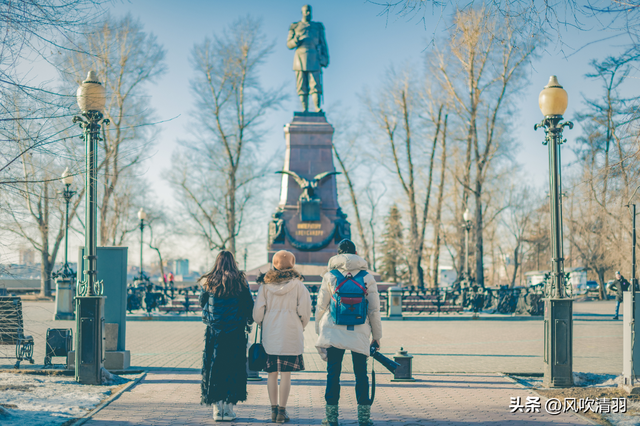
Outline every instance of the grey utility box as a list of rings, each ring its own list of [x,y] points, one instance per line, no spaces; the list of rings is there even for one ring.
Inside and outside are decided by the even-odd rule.
[[[128,247],[97,247],[97,281],[103,281],[103,292],[102,296],[106,296],[104,307],[105,334],[103,337],[105,341],[105,356],[104,367],[109,370],[122,370],[130,367],[130,352],[125,348],[126,342],[126,332],[127,262]],[[79,247],[79,265],[81,265],[85,247]],[[78,277],[82,276],[84,268],[79,268]]]

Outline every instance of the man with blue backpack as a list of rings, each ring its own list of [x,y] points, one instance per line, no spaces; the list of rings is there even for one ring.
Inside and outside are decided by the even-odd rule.
[[[345,350],[350,350],[356,382],[355,389],[358,406],[358,426],[368,426],[373,424],[370,419],[371,400],[369,398],[369,382],[367,374],[367,359],[370,354],[370,345],[379,347],[382,336],[382,327],[380,311],[380,303],[377,284],[372,275],[367,272],[367,262],[356,254],[356,247],[351,240],[344,240],[339,243],[338,254],[330,259],[328,265],[329,272],[324,275],[322,285],[318,295],[315,324],[316,331],[318,338],[316,346],[327,363],[327,381],[325,394],[326,408],[326,418],[321,424],[331,426],[338,426],[338,403],[340,396],[340,377]]]

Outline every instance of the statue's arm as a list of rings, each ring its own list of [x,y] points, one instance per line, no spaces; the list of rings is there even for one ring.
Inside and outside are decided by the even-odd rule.
[[[299,43],[299,41],[295,34],[296,23],[292,23],[289,29],[287,43],[287,47],[290,49],[294,49],[298,47]]]
[[[319,23],[320,27],[320,37],[319,44],[318,48],[321,59],[321,66],[326,68],[329,64],[329,57],[328,48],[325,36],[325,31],[323,23]]]

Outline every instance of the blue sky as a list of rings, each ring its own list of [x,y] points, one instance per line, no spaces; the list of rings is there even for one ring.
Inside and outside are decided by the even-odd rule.
[[[173,164],[172,156],[179,140],[187,135],[189,127],[195,125],[189,117],[194,104],[188,81],[193,75],[189,59],[194,44],[202,42],[204,38],[220,32],[234,20],[248,14],[262,19],[264,33],[276,43],[274,52],[265,65],[261,77],[265,88],[285,84],[290,98],[282,110],[268,116],[264,145],[268,150],[284,149],[283,126],[299,108],[291,66],[293,53],[285,47],[289,24],[300,19],[300,8],[307,2],[284,0],[215,0],[203,1],[133,0],[113,3],[108,10],[114,15],[119,16],[130,13],[141,21],[146,31],[153,33],[167,51],[168,73],[149,90],[150,102],[160,120],[175,119],[163,124],[156,146],[157,151],[147,166],[147,174],[160,201],[167,205],[173,205],[171,192],[162,176],[168,168],[185,166]],[[330,115],[332,108],[353,111],[355,116],[360,107],[359,95],[366,87],[375,88],[389,65],[421,67],[424,55],[432,38],[441,35],[449,21],[451,7],[443,11],[437,8],[427,11],[424,21],[394,16],[380,16],[381,7],[361,0],[325,0],[313,4],[313,20],[322,22],[325,27],[331,62],[324,73],[325,109]],[[530,68],[530,85],[518,99],[519,115],[515,119],[514,137],[521,143],[515,156],[528,182],[540,187],[545,186],[548,172],[547,148],[542,145],[543,131],[534,132],[533,125],[542,119],[537,103],[538,94],[553,73],[569,93],[569,106],[565,116],[569,120],[580,106],[582,93],[593,95],[598,89],[583,78],[590,60],[621,51],[625,38],[619,38],[586,46],[589,42],[611,36],[607,31],[582,32],[571,29],[561,34],[563,43],[551,43],[540,59]],[[264,263],[264,242],[259,249],[251,251],[249,267]],[[571,145],[579,134],[579,129],[564,132]],[[638,79],[632,81],[632,89],[638,90]],[[564,162],[572,158],[565,148]]]

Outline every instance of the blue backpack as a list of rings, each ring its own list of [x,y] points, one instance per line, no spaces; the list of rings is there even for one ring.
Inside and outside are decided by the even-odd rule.
[[[345,325],[352,330],[354,325],[360,325],[365,323],[368,311],[368,302],[366,298],[366,285],[364,281],[367,271],[363,270],[353,277],[350,273],[345,277],[337,270],[330,271],[336,278],[336,288],[331,296],[330,311],[336,325]]]

